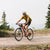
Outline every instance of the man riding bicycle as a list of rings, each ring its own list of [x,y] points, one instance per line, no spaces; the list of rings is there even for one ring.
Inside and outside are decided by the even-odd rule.
[[[27,36],[24,30],[25,28],[28,33],[28,27],[31,23],[32,19],[28,16],[30,15],[28,15],[24,12],[22,17],[21,18],[16,24],[17,24],[23,19],[25,19],[26,22],[25,23],[23,26],[24,29],[23,30],[24,34]]]

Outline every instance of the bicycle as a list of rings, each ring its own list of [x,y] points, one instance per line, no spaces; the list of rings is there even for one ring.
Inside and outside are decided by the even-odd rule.
[[[24,25],[20,23],[16,24],[20,27],[16,29],[15,32],[15,39],[18,41],[22,40],[23,36],[23,27],[22,29],[23,26]],[[27,37],[24,33],[25,38],[26,36],[28,40],[32,40],[33,38],[33,34],[34,34],[32,29],[30,27],[28,30],[28,34],[25,28],[24,30],[25,32],[28,36]]]

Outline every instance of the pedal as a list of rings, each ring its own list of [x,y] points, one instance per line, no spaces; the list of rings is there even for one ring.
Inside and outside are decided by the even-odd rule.
[[[26,34],[23,36],[27,37],[29,36],[26,36]]]

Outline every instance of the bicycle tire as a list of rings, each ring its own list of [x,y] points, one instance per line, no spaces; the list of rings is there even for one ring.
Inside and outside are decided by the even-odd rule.
[[[23,36],[23,33],[21,28],[17,28],[15,31],[15,39],[18,41],[22,40]],[[20,30],[22,35],[20,39],[21,40],[17,39],[16,35],[16,31],[19,29]]]
[[[31,30],[32,32],[32,38],[30,40],[28,35],[27,38],[27,39],[31,41],[33,39],[33,35],[34,35],[33,31],[30,27],[28,30],[28,31]]]

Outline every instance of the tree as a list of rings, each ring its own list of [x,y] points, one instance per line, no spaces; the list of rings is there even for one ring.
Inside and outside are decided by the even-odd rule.
[[[50,28],[50,3],[48,7],[48,12],[46,17],[47,21],[46,24],[46,28]]]
[[[4,11],[2,17],[2,22],[5,27],[8,23],[7,24],[5,17],[6,19],[6,15]]]
[[[6,25],[8,24],[6,21],[6,16],[5,12],[3,12],[2,19],[2,26],[1,24],[0,29],[3,29],[8,30],[9,28],[10,27]]]

